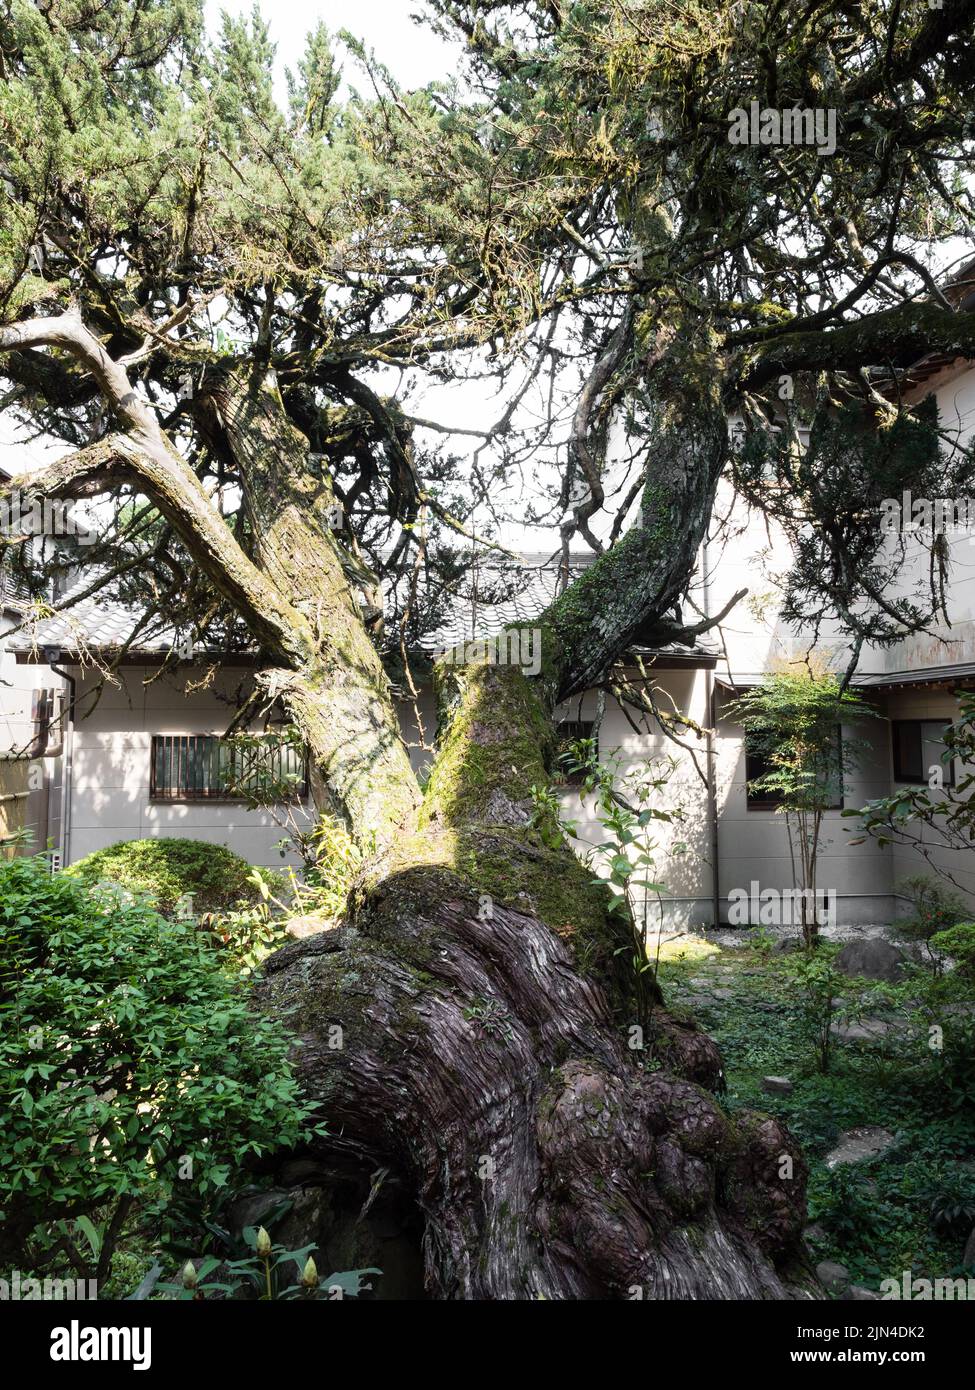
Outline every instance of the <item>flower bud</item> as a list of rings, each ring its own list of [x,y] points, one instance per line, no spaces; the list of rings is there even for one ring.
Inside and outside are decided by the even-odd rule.
[[[318,1286],[319,1282],[319,1277],[316,1264],[313,1258],[309,1255],[302,1273],[301,1282],[306,1288],[314,1288]]]
[[[198,1276],[196,1268],[192,1260],[188,1260],[184,1266],[181,1275],[183,1287],[186,1289],[196,1289],[198,1281]]]
[[[266,1229],[262,1226],[257,1229],[255,1250],[258,1255],[262,1257],[266,1257],[271,1253],[272,1247],[272,1241]]]

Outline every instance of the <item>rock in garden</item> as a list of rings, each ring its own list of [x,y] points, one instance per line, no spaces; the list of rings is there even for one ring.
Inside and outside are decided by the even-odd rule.
[[[847,1291],[844,1297],[846,1301],[868,1301],[879,1300],[880,1296],[877,1292],[872,1291],[862,1286],[852,1285]]]
[[[868,938],[849,942],[837,955],[835,963],[837,969],[848,976],[857,976],[894,983],[898,983],[902,976],[905,957],[902,951],[880,938]]]
[[[831,1293],[838,1293],[846,1289],[849,1284],[849,1272],[845,1266],[831,1261],[823,1261],[816,1266],[816,1275],[821,1284]]]
[[[826,1157],[826,1167],[833,1168],[841,1164],[853,1163],[877,1157],[882,1154],[895,1143],[895,1135],[880,1126],[857,1126],[841,1133],[836,1145]]]
[[[334,918],[320,913],[309,913],[291,918],[286,925],[286,931],[288,935],[296,939],[303,940],[329,930],[335,926]]]
[[[778,1076],[765,1076],[762,1081],[762,1088],[766,1093],[774,1095],[787,1095],[792,1093],[794,1089],[794,1084],[789,1078]]]
[[[846,1022],[834,1021],[830,1027],[830,1033],[837,1040],[847,1042],[864,1041],[873,1041],[883,1037],[888,1033],[895,1029],[896,1025],[880,1019],[864,1019],[857,1022]]]

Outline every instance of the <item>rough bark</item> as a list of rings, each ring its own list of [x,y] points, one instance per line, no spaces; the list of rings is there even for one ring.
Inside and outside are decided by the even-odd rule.
[[[87,367],[126,429],[57,463],[42,476],[24,480],[33,489],[72,497],[109,477],[132,482],[157,506],[214,586],[238,612],[269,663],[261,674],[269,697],[281,699],[304,734],[321,781],[361,845],[382,848],[394,841],[415,811],[419,797],[380,660],[361,622],[354,592],[344,572],[339,547],[325,520],[328,499],[314,496],[305,468],[307,442],[288,421],[274,386],[261,366],[243,375],[226,374],[207,400],[208,422],[240,466],[257,542],[255,558],[246,555],[195,475],[159,425],[151,405],[132,389],[124,365],[113,360],[73,310],[64,314],[0,328],[0,352],[40,346],[64,348]]]
[[[683,632],[676,611],[710,524],[716,487],[728,455],[728,431],[717,352],[709,336],[703,328],[694,336],[675,342],[653,366],[655,394],[661,401],[659,427],[648,458],[640,521],[573,583],[546,615],[559,648],[559,695],[564,698],[596,683],[635,638],[647,643],[671,641]]]
[[[268,695],[279,699],[305,737],[314,766],[362,845],[388,844],[410,823],[419,803],[419,792],[402,739],[386,672],[362,620],[356,589],[346,575],[343,552],[336,539],[331,489],[308,470],[308,440],[289,422],[274,381],[262,371],[224,374],[211,381],[197,411],[216,447],[227,448],[240,478],[254,542],[254,559],[263,576],[311,628],[311,644],[300,661],[266,669],[261,676]]]
[[[633,1050],[634,996],[602,890],[564,844],[553,849],[532,825],[529,788],[544,781],[547,710],[520,670],[487,665],[444,672],[445,734],[416,834],[401,846],[397,863],[363,882],[350,920],[341,928],[289,946],[267,962],[261,1005],[288,1020],[302,1042],[296,1053],[304,1088],[319,1104],[330,1133],[302,1151],[304,1182],[382,1171],[413,1194],[421,1212],[427,1294],[448,1299],[584,1298],[784,1298],[810,1295],[801,1255],[806,1169],[791,1137],[777,1122],[749,1114],[730,1121],[707,1088],[720,1084],[720,1057],[692,1022],[656,1009],[644,1050]],[[303,1238],[327,1241],[328,1231],[304,1230]]]
[[[721,1057],[695,1024],[656,1007],[642,1048],[632,1048],[637,1020],[628,931],[608,910],[604,891],[552,828],[534,825],[531,788],[547,784],[554,702],[602,673],[635,633],[661,621],[687,581],[726,449],[725,424],[707,352],[674,354],[667,369],[676,373],[644,503],[643,523],[544,616],[542,674],[531,683],[516,667],[443,667],[440,750],[422,805],[399,735],[388,685],[363,624],[339,548],[324,518],[328,503],[305,467],[305,439],[289,425],[276,388],[260,371],[214,380],[203,408],[213,447],[229,450],[241,480],[255,542],[246,553],[125,375],[74,313],[0,330],[0,351],[47,345],[65,348],[87,365],[125,427],[100,450],[71,457],[50,475],[65,492],[95,485],[105,471],[133,482],[157,505],[214,585],[234,606],[271,662],[264,676],[309,742],[316,765],[360,840],[375,846],[345,926],[287,947],[268,963],[261,1002],[297,1032],[300,1076],[330,1129],[304,1156],[322,1182],[362,1184],[378,1169],[411,1194],[422,1216],[425,1286],[438,1298],[787,1297],[809,1287],[800,1256],[806,1170],[788,1134],[770,1119],[724,1116],[708,1089],[721,1086]]]

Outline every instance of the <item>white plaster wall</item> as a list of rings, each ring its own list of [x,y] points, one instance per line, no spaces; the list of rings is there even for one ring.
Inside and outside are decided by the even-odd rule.
[[[45,665],[30,665],[18,664],[13,653],[8,650],[5,638],[17,624],[14,614],[0,611],[0,754],[24,750],[32,741],[34,730],[32,716],[34,691],[41,688],[61,688],[64,682]],[[32,850],[44,850],[47,829],[45,811],[49,786],[57,770],[53,758],[33,766],[31,781],[42,784],[30,793],[27,803],[24,825],[33,835]]]
[[[894,887],[905,877],[924,874],[937,879],[940,873],[948,876],[940,880],[944,887],[960,893],[975,910],[975,851],[944,848],[932,828],[921,827],[916,836],[929,855],[929,860],[917,849],[899,845],[892,848]],[[889,719],[952,720],[957,717],[957,703],[951,695],[943,691],[913,690],[891,695],[886,703]],[[894,782],[892,756],[888,748],[889,768],[892,789],[904,784]],[[900,914],[910,912],[909,903],[900,900],[897,907]],[[940,794],[933,790],[931,794],[936,801]]]
[[[603,760],[618,754],[621,775],[632,774],[644,763],[675,758],[678,766],[669,776],[665,791],[651,803],[681,816],[673,824],[654,823],[655,879],[667,886],[661,913],[667,927],[713,922],[713,849],[707,790],[695,770],[691,753],[678,748],[662,734],[637,736],[616,703],[608,704],[600,735],[600,755]],[[744,748],[740,727],[719,717],[714,745],[717,792],[720,913],[726,919],[728,894],[734,889],[749,889],[753,882],[782,891],[794,887],[786,819],[773,811],[747,808]],[[870,840],[857,846],[855,824],[836,810],[825,814],[818,883],[821,888],[837,892],[838,920],[849,922],[890,920],[893,910],[892,892],[893,854]],[[847,778],[846,806],[857,806],[889,789],[889,736],[886,722],[880,719],[868,725],[844,730],[844,738],[864,743],[860,767]],[[655,671],[658,705],[666,709],[668,695],[678,709],[702,727],[707,725],[707,677],[704,671]],[[607,837],[596,819],[594,798],[582,802],[577,791],[565,788],[560,797],[565,817],[576,822],[581,852]],[[680,737],[693,751],[702,772],[707,768],[705,741],[688,732]],[[578,700],[567,713],[573,718],[592,718],[596,697],[587,694],[580,715]]]
[[[170,836],[202,840],[225,845],[255,865],[278,868],[299,862],[293,854],[281,857],[275,845],[286,833],[269,812],[230,802],[155,802],[150,799],[150,751],[152,734],[223,734],[231,720],[231,693],[247,673],[243,669],[225,668],[211,688],[185,694],[186,680],[202,676],[195,669],[145,685],[152,668],[125,667],[118,686],[107,685],[95,709],[86,715],[94,677],[79,673],[79,717],[75,727],[69,863],[120,840]],[[307,822],[308,806],[298,812]]]
[[[36,688],[61,686],[62,680],[52,674],[46,666],[18,665],[13,653],[8,650],[4,639],[16,625],[16,618],[0,610],[0,751],[7,752],[21,748],[30,743],[33,735],[32,710],[32,695]]]

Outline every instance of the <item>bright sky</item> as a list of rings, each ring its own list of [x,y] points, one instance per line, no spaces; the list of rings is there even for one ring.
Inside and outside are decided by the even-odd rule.
[[[270,26],[272,37],[278,46],[277,56],[282,73],[285,66],[294,68],[303,51],[307,33],[322,19],[332,34],[344,28],[363,42],[389,70],[401,85],[407,88],[417,88],[430,81],[448,77],[456,68],[456,50],[439,39],[427,27],[418,25],[410,17],[424,10],[423,0],[297,0],[258,0],[258,7]],[[219,33],[221,12],[250,15],[254,0],[206,0],[207,21],[211,34]],[[345,77],[355,85],[357,80],[350,61],[343,63]]]

